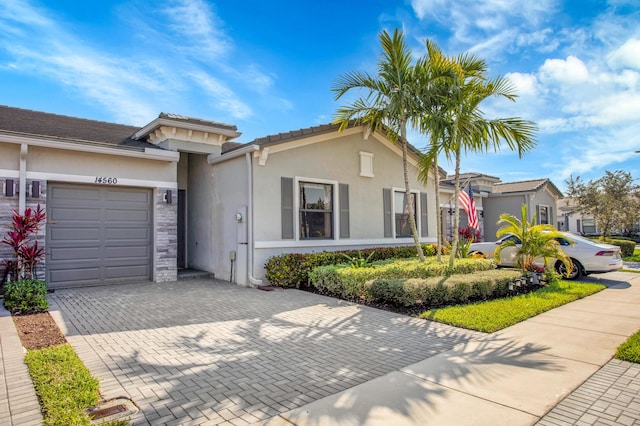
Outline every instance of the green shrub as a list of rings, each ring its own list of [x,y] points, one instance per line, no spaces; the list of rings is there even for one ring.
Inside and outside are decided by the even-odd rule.
[[[634,241],[618,239],[606,239],[602,242],[620,247],[621,249],[621,253],[623,257],[633,256],[636,244]]]
[[[319,266],[313,269],[309,276],[310,283],[320,291],[327,292],[346,298],[366,298],[366,282],[383,278],[388,280],[417,278],[424,279],[432,277],[441,277],[456,274],[467,274],[473,272],[495,269],[496,265],[493,259],[457,259],[452,269],[445,263],[438,263],[436,259],[431,258],[424,262],[414,259],[390,261],[379,261],[366,268],[351,268],[344,264],[340,265]]]
[[[616,359],[618,359],[635,363],[640,363],[640,331],[638,331],[627,339],[627,340],[618,347],[615,356]]]
[[[277,255],[269,258],[265,265],[267,279],[272,285],[284,287],[295,287],[306,286],[309,280],[309,274],[316,266],[337,265],[345,262],[345,255],[350,258],[363,257],[371,262],[391,259],[414,258],[418,255],[414,246],[402,246],[398,247],[382,247],[366,249],[330,252],[326,251],[303,254],[297,253]],[[422,245],[425,256],[434,256],[436,251],[434,245]]]
[[[484,300],[505,295],[508,291],[508,284],[521,276],[520,271],[512,270],[488,270],[476,272],[472,274],[457,274],[446,277],[434,277],[423,279],[379,279],[370,281],[365,284],[366,297],[372,301],[388,303],[407,307],[417,305],[434,307],[450,304],[462,304],[474,300]]]
[[[45,425],[90,425],[90,419],[84,410],[95,405],[99,400],[99,389],[98,380],[93,377],[68,343],[44,349],[28,351],[25,358],[36,392],[41,402]]]
[[[24,314],[43,312],[47,311],[49,307],[46,297],[46,286],[44,281],[40,280],[23,280],[10,282],[5,285],[4,302],[5,307],[12,313],[17,314],[17,313]]]

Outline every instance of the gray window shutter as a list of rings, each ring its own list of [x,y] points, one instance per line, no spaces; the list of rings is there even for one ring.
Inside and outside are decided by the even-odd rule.
[[[392,197],[391,189],[387,188],[383,188],[383,200],[384,222],[384,237],[392,237],[392,213],[391,200],[392,202],[391,195]]]
[[[293,178],[281,177],[281,210],[282,232],[282,239],[294,239],[294,231],[293,226],[294,222],[293,190]]]
[[[540,224],[541,223],[540,218],[540,206],[538,205],[536,205],[536,224]],[[533,220],[533,219],[534,218],[530,219]]]
[[[349,184],[339,184],[339,197],[340,213],[339,218],[340,234],[340,238],[350,238],[349,208]]]
[[[428,223],[427,200],[427,194],[422,192],[420,194],[420,203],[421,219],[420,217],[421,223],[421,237],[428,237]]]
[[[556,223],[554,220],[552,207],[548,207],[548,223],[552,225],[555,225]]]

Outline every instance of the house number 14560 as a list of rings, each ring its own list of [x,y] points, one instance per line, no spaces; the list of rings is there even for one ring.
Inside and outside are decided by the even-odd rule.
[[[117,184],[117,178],[113,177],[101,177],[99,176],[95,178],[95,183],[102,184]]]

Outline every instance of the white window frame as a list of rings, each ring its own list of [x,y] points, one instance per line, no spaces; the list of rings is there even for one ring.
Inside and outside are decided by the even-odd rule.
[[[406,192],[405,188],[392,187],[391,190],[392,191],[391,198],[391,211],[392,213],[391,228],[393,239],[404,240],[412,237],[396,237],[396,223],[395,216],[396,212],[395,207],[395,193],[398,192],[405,194]],[[419,190],[410,189],[410,191],[414,196],[415,211],[416,215],[415,219],[417,231],[419,238],[421,234],[421,219],[420,192]]]
[[[294,179],[294,192],[293,196],[294,210],[294,223],[295,241],[317,241],[320,245],[322,241],[331,241],[339,239],[339,214],[337,214],[340,210],[338,189],[339,191],[339,181],[304,177],[296,176]],[[300,182],[307,183],[315,183],[328,185],[332,185],[332,215],[333,227],[332,231],[333,237],[325,239],[302,239],[300,235]]]

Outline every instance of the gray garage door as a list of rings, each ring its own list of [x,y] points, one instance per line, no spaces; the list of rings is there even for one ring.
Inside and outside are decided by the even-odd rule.
[[[46,250],[47,254],[46,277],[48,287],[53,288],[85,286],[147,280],[151,279],[152,257],[152,191],[147,189],[84,185],[49,184],[47,199],[47,233]]]

